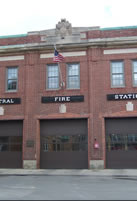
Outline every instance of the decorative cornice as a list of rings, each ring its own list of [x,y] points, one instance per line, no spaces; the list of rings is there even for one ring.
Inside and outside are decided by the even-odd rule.
[[[127,45],[137,45],[137,36],[132,36],[134,37],[126,37],[108,38],[102,38],[85,40],[77,41],[79,42],[73,41],[74,40],[65,43],[63,40],[61,44],[60,41],[57,43],[56,44],[59,49],[75,48],[100,47],[107,47],[120,45],[121,47]],[[43,42],[41,43],[36,43],[20,44],[16,45],[0,46],[0,53],[17,52],[29,51],[40,50],[53,50],[54,44],[55,43],[51,43]]]
[[[57,23],[55,33],[58,37],[59,36],[63,39],[64,39],[66,35],[72,35],[72,28],[71,24],[67,21],[65,20],[67,19],[61,19],[60,23],[59,21],[58,24]]]

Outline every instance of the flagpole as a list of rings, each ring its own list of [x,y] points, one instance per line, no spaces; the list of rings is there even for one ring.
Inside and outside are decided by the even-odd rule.
[[[59,62],[58,61],[59,74],[61,83],[60,84],[62,89],[65,85],[65,83],[63,81],[61,70]],[[54,48],[56,51],[56,44],[54,44]]]
[[[56,44],[54,44],[54,48],[56,51]]]
[[[59,72],[61,84],[61,88],[64,87],[64,84],[61,71],[59,61],[58,64]]]

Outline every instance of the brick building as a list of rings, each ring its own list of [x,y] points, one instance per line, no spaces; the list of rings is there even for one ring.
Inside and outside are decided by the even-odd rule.
[[[137,47],[137,27],[121,27],[113,28],[87,27],[72,27],[69,22],[64,19],[57,24],[56,29],[32,32],[23,35],[3,36],[0,37],[0,168],[96,168],[137,168],[136,151],[137,153]],[[58,50],[65,58],[64,62],[60,62],[60,67],[53,60],[54,47],[55,43]]]

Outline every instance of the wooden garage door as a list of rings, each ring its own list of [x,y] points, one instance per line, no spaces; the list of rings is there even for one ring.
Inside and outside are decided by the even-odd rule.
[[[21,121],[0,121],[0,168],[22,168],[22,138],[23,122]]]
[[[74,119],[66,120],[62,119],[60,120],[43,120],[40,122],[41,138],[41,154],[40,167],[42,168],[57,169],[55,168],[70,169],[79,169],[88,168],[88,141],[87,120],[85,119]]]
[[[128,169],[137,168],[137,118],[116,118],[112,119],[106,119],[106,166],[107,168],[122,169]]]

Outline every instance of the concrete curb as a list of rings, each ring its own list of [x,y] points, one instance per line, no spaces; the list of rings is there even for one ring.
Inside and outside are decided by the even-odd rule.
[[[46,169],[36,169],[38,170],[30,169],[0,169],[0,176],[9,176],[16,175],[21,176],[25,175],[36,176],[43,176],[41,175],[50,176],[74,176],[72,175],[79,176],[137,176],[137,169],[120,169],[116,170],[112,169],[96,170],[98,169],[93,170],[89,170],[85,169],[81,170],[73,169],[69,170],[65,169],[56,169],[52,170]]]

